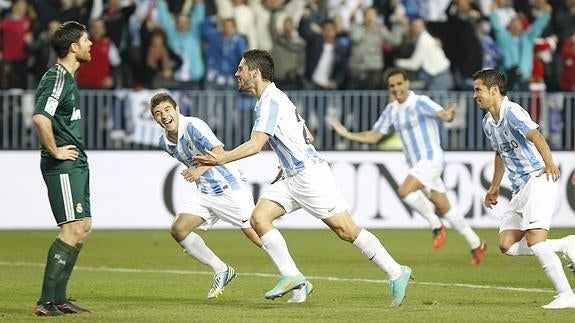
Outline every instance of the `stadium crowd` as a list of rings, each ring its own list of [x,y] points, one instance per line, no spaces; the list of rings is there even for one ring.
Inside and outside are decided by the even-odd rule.
[[[79,69],[77,77],[79,87],[92,89],[136,88],[211,89],[235,89],[234,73],[243,51],[254,48],[269,50],[277,63],[275,75],[278,87],[285,89],[383,89],[381,73],[386,67],[397,66],[409,70],[415,89],[438,90],[468,90],[472,85],[471,74],[479,69],[496,67],[506,72],[512,90],[531,90],[572,91],[575,85],[575,0],[238,0],[0,0],[0,89],[16,88],[33,89],[46,69],[56,61],[56,56],[49,44],[51,36],[60,21],[75,20],[87,25],[92,43],[92,61]]]

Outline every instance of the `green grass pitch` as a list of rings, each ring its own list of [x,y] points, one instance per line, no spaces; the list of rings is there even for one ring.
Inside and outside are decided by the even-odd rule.
[[[125,322],[425,322],[570,322],[575,316],[575,310],[544,310],[539,307],[550,302],[554,295],[551,285],[534,257],[510,257],[501,255],[497,247],[497,229],[486,229],[477,231],[489,243],[484,263],[477,267],[469,266],[471,256],[466,243],[455,231],[449,229],[446,244],[438,252],[431,247],[431,230],[372,230],[400,263],[411,265],[415,279],[409,286],[406,299],[401,308],[390,308],[390,295],[385,275],[359,253],[353,245],[341,241],[329,230],[282,230],[292,254],[301,270],[315,286],[315,291],[304,304],[287,304],[287,295],[274,301],[264,299],[263,294],[275,284],[278,278],[276,268],[265,253],[251,244],[239,230],[217,230],[199,233],[217,255],[236,269],[238,276],[217,300],[207,300],[206,295],[211,285],[212,275],[207,268],[185,254],[166,231],[94,231],[85,246],[69,285],[69,297],[77,299],[77,303],[92,310],[91,317],[67,316],[57,321]],[[0,231],[0,322],[26,322],[50,319],[34,317],[31,311],[39,294],[47,248],[57,231]],[[552,230],[551,238],[574,233],[573,229]],[[566,269],[569,281],[575,286],[574,275]]]

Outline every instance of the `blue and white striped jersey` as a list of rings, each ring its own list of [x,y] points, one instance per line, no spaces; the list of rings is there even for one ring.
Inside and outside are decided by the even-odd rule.
[[[298,113],[296,108],[287,95],[277,88],[274,83],[270,83],[265,90],[255,106],[256,117],[252,131],[264,132],[269,135],[268,142],[278,157],[285,177],[290,177],[304,170],[307,166],[320,163],[324,161],[307,138],[304,127],[304,120]]]
[[[420,95],[410,92],[406,101],[402,103],[395,101],[387,105],[374,125],[372,130],[377,130],[385,135],[389,135],[397,131],[403,143],[403,150],[405,158],[409,166],[412,167],[418,162],[422,160],[429,160],[434,164],[443,167],[444,161],[444,153],[440,141],[440,137],[438,123],[436,116],[439,111],[444,110],[441,106],[426,96]]]
[[[199,118],[179,116],[178,134],[179,138],[177,144],[172,143],[166,138],[165,133],[161,135],[159,144],[160,148],[181,162],[188,167],[195,168],[196,164],[192,161],[192,157],[196,155],[206,155],[207,151],[211,151],[213,147],[219,146],[223,146],[222,142],[218,139],[206,123]],[[214,166],[202,174],[195,182],[199,191],[206,194],[215,195],[222,195],[226,189],[239,190],[247,187],[247,181],[238,167],[232,163],[224,165]]]
[[[513,192],[517,193],[526,182],[538,171],[545,167],[542,157],[532,142],[525,138],[528,132],[540,126],[532,120],[527,111],[523,109],[520,105],[511,101],[506,96],[501,105],[499,123],[495,122],[491,114],[487,112],[482,121],[483,128],[485,134],[490,141],[493,149],[499,153],[508,172],[508,177],[512,185]]]

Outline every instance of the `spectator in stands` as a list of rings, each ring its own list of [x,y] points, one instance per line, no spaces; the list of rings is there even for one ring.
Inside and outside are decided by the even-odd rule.
[[[117,47],[107,35],[106,25],[103,19],[97,19],[90,22],[89,35],[90,41],[92,42],[91,53],[92,57],[90,61],[84,64],[78,69],[76,77],[78,86],[82,88],[97,89],[109,89],[115,87],[114,69],[120,65],[122,61]]]
[[[326,4],[327,18],[335,20],[338,16],[341,21],[341,30],[349,31],[352,25],[355,24],[362,25],[364,22],[364,8],[370,8],[373,4],[373,0],[347,0],[343,1],[339,0],[327,0],[325,6]]]
[[[275,12],[270,20],[270,29],[274,43],[272,53],[275,63],[274,75],[277,86],[283,90],[296,90],[302,88],[301,79],[303,78],[305,70],[305,42],[296,32],[292,17],[287,17],[283,20],[281,33],[277,31],[276,24],[278,14]]]
[[[317,90],[331,90],[341,88],[345,81],[347,76],[348,66],[348,48],[336,42],[336,25],[334,21],[329,19],[324,21],[321,25],[321,34],[314,32],[311,28],[311,22],[309,18],[309,12],[305,11],[298,28],[299,33],[306,40],[306,53],[305,88]]]
[[[164,32],[160,29],[155,29],[150,35],[144,53],[144,67],[143,82],[145,87],[150,88],[173,88],[177,87],[174,77],[174,70],[178,69],[182,64],[181,58],[167,46]]]
[[[89,23],[91,13],[94,3],[99,0],[29,0],[29,3],[34,9],[38,13],[37,17],[38,21],[38,28],[43,31],[47,29],[50,22],[55,20],[60,21],[76,21],[86,25]]]
[[[256,22],[259,17],[256,16],[253,8],[247,5],[247,0],[217,0],[216,4],[218,8],[218,12],[217,16],[221,19],[229,18],[233,18],[235,23],[237,32],[243,35],[247,38],[247,45],[249,49],[258,48],[258,39]]]
[[[61,23],[57,20],[53,20],[48,23],[48,28],[39,34],[33,43],[31,43],[29,48],[33,58],[33,64],[34,82],[36,85],[48,68],[55,64],[58,58],[57,53],[51,45],[51,41],[54,33]]]
[[[182,60],[182,67],[175,72],[175,78],[179,83],[180,88],[185,89],[199,89],[205,72],[204,61],[201,50],[201,32],[200,27],[205,17],[205,8],[203,0],[196,0],[191,10],[191,14],[185,13],[177,14],[175,21],[169,11],[165,0],[158,0],[157,7],[158,21],[166,34],[169,46]]]
[[[405,34],[409,28],[409,21],[406,14],[406,9],[403,4],[401,0],[389,0],[384,3],[380,11],[383,22],[388,29],[393,29],[394,24],[401,24],[403,32]],[[392,46],[391,43],[384,43],[383,49],[384,53],[384,66],[393,66],[395,61],[395,57],[403,43],[403,42],[396,46]]]
[[[101,16],[97,15],[96,17],[101,17],[105,22],[108,35],[118,49],[122,58],[123,63],[120,70],[118,82],[125,87],[131,87],[133,82],[132,75],[132,70],[131,65],[134,64],[133,59],[134,56],[129,37],[129,29],[130,19],[136,9],[136,0],[108,0]]]
[[[351,54],[349,62],[350,74],[351,79],[349,83],[350,89],[381,89],[383,86],[381,75],[384,65],[384,60],[382,46],[387,42],[395,46],[401,44],[403,33],[403,28],[400,22],[393,25],[392,30],[390,30],[378,20],[378,16],[375,8],[369,8],[365,11],[363,24],[356,24],[353,18],[356,15],[352,14],[352,22],[350,31],[351,47]],[[357,8],[361,11],[361,6]]]
[[[491,28],[489,22],[485,21],[482,21],[476,25],[476,33],[481,45],[483,54],[482,67],[481,69],[494,69],[498,67],[501,56],[497,45],[493,39],[490,34]]]
[[[32,23],[32,19],[27,15],[28,5],[26,0],[15,0],[12,4],[11,9],[6,17],[0,18],[0,61],[3,61],[3,71],[0,76],[5,77],[13,81],[3,85],[9,88],[14,88],[27,89],[27,78],[28,72],[27,67],[29,55],[26,47],[33,42]]]
[[[105,23],[109,38],[113,41],[117,48],[122,52],[129,46],[130,42],[128,38],[129,34],[129,22],[131,15],[136,11],[136,0],[126,0],[127,5],[123,5],[121,0],[108,0],[101,16]]]
[[[401,58],[396,60],[397,66],[407,70],[419,72],[419,76],[425,83],[424,89],[429,90],[436,91],[440,90],[445,91],[450,90],[453,86],[453,78],[450,69],[450,62],[444,52],[440,41],[432,37],[426,29],[424,21],[418,18],[411,21],[410,26],[410,35],[415,42],[415,47],[412,55],[408,58]]]
[[[442,40],[444,51],[450,62],[455,84],[455,89],[461,90],[473,88],[473,83],[472,76],[475,71],[480,70],[483,64],[483,49],[476,33],[476,25],[479,21],[480,17],[480,12],[471,4],[471,0],[456,0],[452,4],[446,11],[447,15],[447,28],[450,32],[444,33],[445,37]]]
[[[563,67],[560,80],[559,87],[560,91],[575,91],[575,34],[574,34],[563,42],[563,46],[561,49],[561,58],[563,62]]]
[[[235,21],[231,18],[226,18],[221,21],[221,30],[217,25],[217,18],[213,16],[202,23],[202,35],[206,43],[207,73],[206,71],[205,85],[206,89],[213,90],[236,90],[235,72],[243,53],[247,48],[247,42],[245,37],[236,32]]]
[[[502,55],[502,66],[508,78],[508,90],[524,91],[528,90],[529,81],[531,77],[533,68],[534,43],[536,38],[540,36],[542,31],[546,27],[550,20],[551,6],[547,4],[545,8],[545,13],[536,18],[532,25],[525,29],[521,20],[517,17],[512,18],[507,27],[502,23],[499,16],[495,11],[491,13],[490,18],[491,25],[494,30],[497,44]]]
[[[252,10],[256,18],[255,21],[255,27],[257,38],[256,42],[259,49],[270,51],[272,50],[273,43],[272,42],[272,37],[268,27],[271,16],[271,10],[277,10],[285,0],[275,1],[277,0],[248,0],[248,5]]]

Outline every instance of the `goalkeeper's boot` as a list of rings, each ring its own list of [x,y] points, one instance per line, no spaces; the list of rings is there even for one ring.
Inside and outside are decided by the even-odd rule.
[[[36,306],[33,310],[33,313],[37,316],[61,316],[65,315],[56,305],[50,302],[46,302],[48,303],[41,303]]]
[[[473,266],[479,265],[481,262],[484,256],[484,254],[486,250],[486,245],[485,241],[481,241],[481,242],[480,246],[476,248],[471,251],[472,255],[471,264]]]
[[[87,309],[81,307],[73,303],[72,304],[73,299],[68,299],[65,303],[57,305],[58,309],[65,314],[76,314],[87,315],[91,314],[91,311]]]
[[[570,235],[565,238],[566,240],[567,238],[567,247],[565,251],[563,257],[568,261],[568,265],[567,265],[574,274],[575,274],[575,235]]]
[[[389,281],[390,288],[393,299],[391,305],[393,307],[398,307],[402,304],[405,297],[407,287],[410,279],[412,279],[411,275],[412,271],[411,267],[405,266],[401,266],[401,276],[395,280]]]
[[[433,236],[434,234],[433,241],[433,247],[437,250],[441,248],[444,244],[446,240],[446,229],[445,225],[443,225],[439,228],[435,229],[433,229]]]
[[[235,270],[231,266],[227,266],[227,270],[215,274],[212,286],[207,296],[208,299],[215,299],[224,292],[224,289],[236,276]]]
[[[295,276],[283,276],[276,285],[272,289],[265,293],[265,298],[268,299],[272,299],[272,300],[276,298],[281,297],[285,294],[301,286],[305,285],[306,280],[301,273]]]
[[[308,281],[306,281],[303,285],[297,288],[292,290],[292,296],[288,301],[288,303],[302,303],[306,301],[308,295],[312,293],[314,289],[312,284]]]

